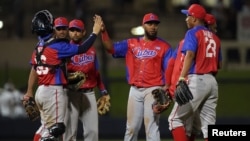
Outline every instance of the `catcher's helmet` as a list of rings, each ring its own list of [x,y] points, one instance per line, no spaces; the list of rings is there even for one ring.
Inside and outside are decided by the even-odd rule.
[[[47,10],[40,10],[42,11],[38,11],[34,16],[32,20],[32,33],[36,33],[39,36],[45,36],[52,33],[53,31],[53,23],[54,19],[52,14]]]

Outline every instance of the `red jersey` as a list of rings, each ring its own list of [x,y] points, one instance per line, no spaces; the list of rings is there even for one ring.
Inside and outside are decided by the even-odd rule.
[[[182,52],[185,53],[189,50],[194,52],[196,55],[195,59],[192,63],[191,69],[189,70],[189,74],[204,74],[211,73],[216,74],[218,70],[219,62],[222,58],[221,53],[221,45],[220,40],[217,36],[217,35],[210,31],[206,28],[203,26],[197,26],[193,28],[189,30],[188,30],[185,36]]]
[[[78,46],[74,45],[70,45],[68,42],[62,41],[54,42],[51,40],[53,42],[45,46],[43,46],[43,41],[38,43],[38,45],[37,50],[33,51],[31,59],[31,63],[34,67],[38,76],[38,85],[66,85],[67,83],[65,76],[65,75],[62,69],[62,68],[58,66],[62,63],[62,59],[69,57],[78,53]],[[36,63],[40,60],[36,60],[39,58],[43,65]],[[37,55],[37,51],[40,52],[42,51],[41,55]]]
[[[84,72],[86,75],[86,80],[82,85],[80,88],[95,88],[97,85],[100,90],[101,91],[106,90],[101,78],[99,71],[99,66],[98,62],[95,48],[92,46],[87,52],[82,54],[76,55],[72,57],[70,63],[68,63],[67,68],[69,72],[80,71]]]
[[[130,85],[133,85],[139,87],[148,87],[165,85],[166,81],[165,74],[165,72],[167,68],[167,63],[170,57],[171,57],[172,52],[171,45],[159,38],[156,39],[152,41],[148,41],[144,40],[141,36],[141,38],[133,38],[129,39],[119,42],[114,43],[114,50],[113,57],[117,58],[121,57],[126,59],[127,80]]]
[[[176,89],[176,86],[178,82],[179,78],[180,75],[183,67],[184,59],[185,55],[181,52],[183,45],[184,40],[181,40],[179,44],[175,50],[172,56],[172,57],[174,60],[173,65],[172,63],[173,67],[173,68],[171,76],[171,84],[169,88],[170,93],[172,96],[173,97],[175,89]]]

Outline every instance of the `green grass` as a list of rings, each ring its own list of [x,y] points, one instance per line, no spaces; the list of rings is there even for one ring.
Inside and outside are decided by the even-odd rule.
[[[250,79],[250,75],[249,70],[243,70],[239,71],[235,70],[230,71],[228,70],[220,70],[218,73],[217,78],[220,79],[230,78],[231,79]]]
[[[249,83],[247,84],[219,84],[219,98],[217,108],[217,115],[221,117],[225,116],[228,117],[234,116],[237,117],[250,117],[250,109],[248,105],[249,105],[249,99],[250,97],[248,89],[249,89],[250,84]]]

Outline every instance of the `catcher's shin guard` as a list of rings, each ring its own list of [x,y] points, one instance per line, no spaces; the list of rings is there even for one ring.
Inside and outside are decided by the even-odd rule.
[[[40,141],[57,141],[57,139],[53,136],[50,136],[46,137],[42,137]]]

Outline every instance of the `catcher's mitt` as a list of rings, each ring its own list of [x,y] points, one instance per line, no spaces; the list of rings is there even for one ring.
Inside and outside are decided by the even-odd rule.
[[[27,115],[31,121],[33,121],[37,120],[40,116],[40,112],[33,97],[24,97],[22,101],[22,103],[25,109]]]
[[[154,98],[155,101],[154,102],[152,106],[153,112],[157,114],[159,114],[168,109],[172,101],[171,97],[169,92],[167,92],[160,88],[156,89],[155,88],[152,92],[152,94]]]
[[[111,106],[110,100],[110,96],[107,94],[102,96],[97,100],[97,109],[99,114],[102,115],[106,114],[109,110],[109,109]]]
[[[73,90],[75,91],[79,89],[82,84],[86,81],[86,77],[85,73],[84,73],[80,71],[75,71],[77,72],[71,72],[67,74],[68,85],[67,86],[68,89]]]
[[[185,80],[179,80],[175,93],[175,100],[180,106],[185,104],[189,102],[189,101],[193,99],[193,96]]]

